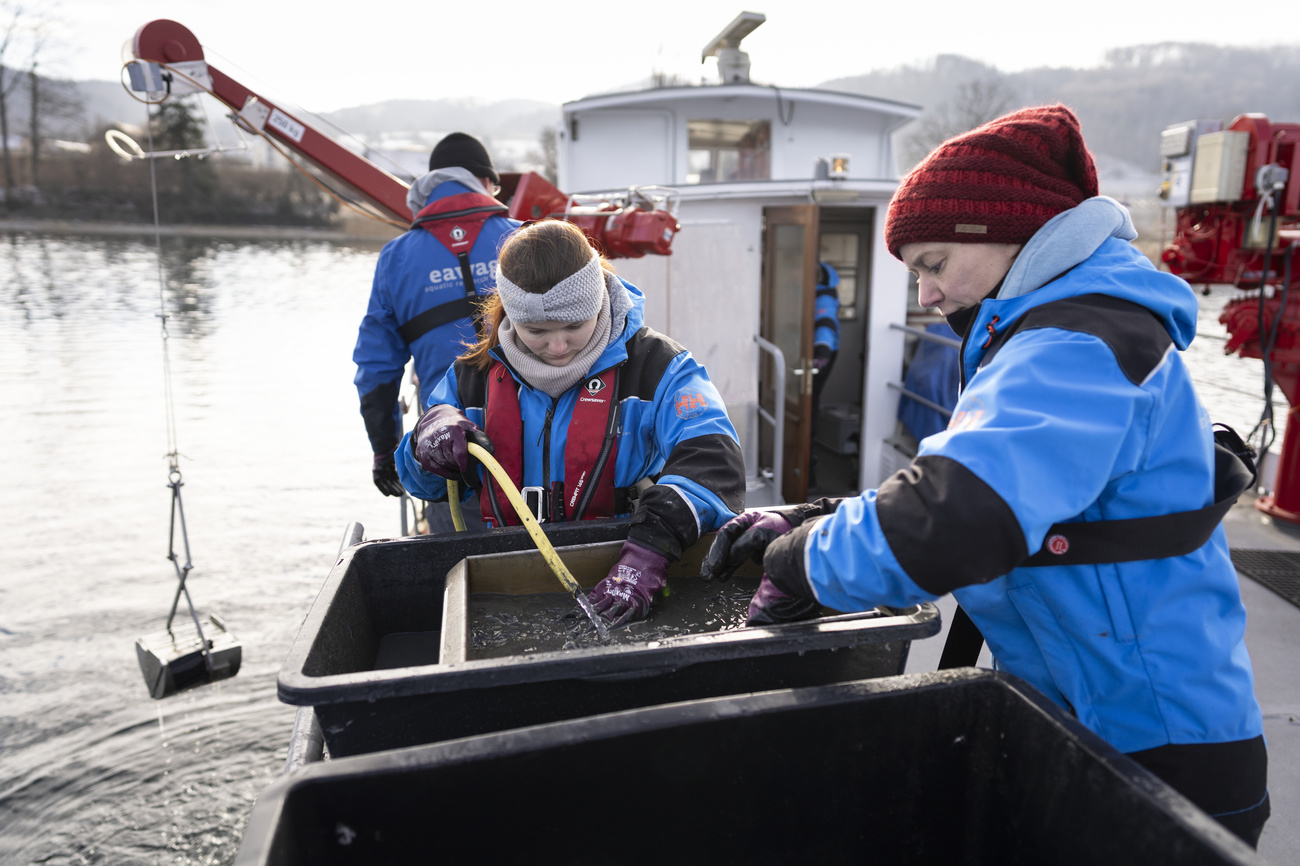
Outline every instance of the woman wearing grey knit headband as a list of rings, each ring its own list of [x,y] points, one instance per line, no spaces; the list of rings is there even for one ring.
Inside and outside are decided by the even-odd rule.
[[[745,485],[742,452],[720,396],[703,367],[684,348],[644,325],[644,298],[639,289],[620,279],[575,225],[549,219],[523,227],[501,246],[497,290],[484,304],[482,338],[457,361],[431,395],[430,406],[397,451],[401,481],[415,497],[434,501],[446,496],[445,478],[462,480],[477,501],[483,528],[519,523],[509,502],[466,448],[471,440],[489,448],[545,522],[634,515],[619,562],[590,594],[595,609],[616,625],[647,616],[654,595],[665,586],[667,566],[687,548],[743,510]]]

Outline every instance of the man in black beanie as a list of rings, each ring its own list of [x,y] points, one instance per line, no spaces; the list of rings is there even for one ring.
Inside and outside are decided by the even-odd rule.
[[[408,191],[407,204],[415,218],[410,231],[388,243],[380,253],[368,306],[353,354],[362,414],[373,453],[372,474],[376,487],[387,496],[400,496],[403,491],[396,472],[393,453],[403,434],[399,396],[402,374],[408,359],[413,358],[422,412],[430,393],[465,346],[476,341],[475,318],[478,297],[493,293],[497,248],[520,224],[506,217],[507,208],[495,199],[500,178],[484,145],[472,135],[455,131],[439,141],[430,154],[429,171],[414,182]],[[446,504],[425,510],[432,532],[453,530]]]

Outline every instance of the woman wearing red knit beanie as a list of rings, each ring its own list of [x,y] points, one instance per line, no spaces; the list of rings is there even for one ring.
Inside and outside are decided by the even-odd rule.
[[[1253,846],[1269,816],[1266,751],[1245,638],[1245,614],[1220,517],[1253,479],[1242,461],[1216,445],[1211,425],[1180,356],[1195,334],[1197,299],[1187,282],[1156,269],[1130,242],[1137,236],[1126,208],[1098,193],[1096,171],[1074,114],[1063,105],[1021,109],[941,144],[902,180],[887,210],[886,245],[916,277],[920,304],[938,309],[962,337],[962,390],[947,430],[922,440],[913,464],[859,497],[741,515],[722,529],[706,563],[706,576],[723,577],[764,543],[765,579],[750,609],[808,611],[814,601],[840,612],[912,605],[952,592],[975,639],[963,663],[973,665],[981,631],[999,668],[1023,678],[1106,740],[1160,777]]]

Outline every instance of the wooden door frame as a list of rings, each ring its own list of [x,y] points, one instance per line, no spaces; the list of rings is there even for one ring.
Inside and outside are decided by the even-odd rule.
[[[773,306],[772,299],[776,249],[771,237],[775,225],[795,225],[803,227],[803,281],[802,316],[798,357],[784,359],[788,367],[798,375],[798,388],[786,390],[786,402],[781,413],[785,426],[783,464],[782,495],[786,502],[804,502],[807,496],[811,442],[812,356],[815,294],[820,230],[819,207],[813,204],[764,207],[763,252],[763,271],[760,308],[760,334],[771,341],[773,335]],[[760,401],[762,397],[767,362],[760,367]]]

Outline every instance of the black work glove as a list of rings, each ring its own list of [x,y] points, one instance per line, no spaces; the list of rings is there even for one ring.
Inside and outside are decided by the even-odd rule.
[[[723,526],[718,532],[708,553],[702,562],[701,575],[705,580],[727,580],[748,560],[761,564],[763,555],[768,545],[776,538],[791,530],[792,524],[784,515],[777,511],[748,510],[743,512]]]
[[[374,454],[372,470],[372,478],[377,489],[386,496],[400,497],[405,492],[397,473],[394,453]]]

